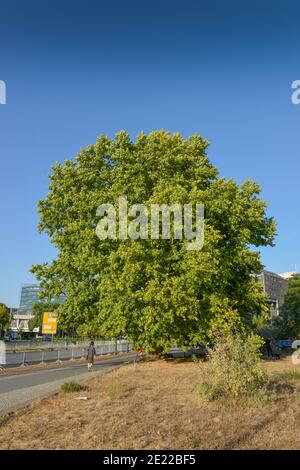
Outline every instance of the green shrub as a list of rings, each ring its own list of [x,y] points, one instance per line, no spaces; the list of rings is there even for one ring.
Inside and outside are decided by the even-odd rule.
[[[208,360],[199,362],[200,382],[197,388],[198,395],[201,400],[208,401],[223,397],[229,397],[236,398],[253,396],[259,394],[263,395],[268,393],[266,388],[268,381],[266,376],[260,366],[260,348],[262,344],[262,339],[253,334],[248,336],[235,335],[224,338],[220,338],[216,346],[209,349]]]
[[[257,407],[257,408],[262,407],[271,401],[275,399],[276,399],[276,395],[275,391],[265,386],[263,387],[247,397],[246,403],[250,406]]]
[[[69,381],[71,382],[67,382],[63,384],[62,383],[61,389],[64,393],[68,393],[77,392],[81,391],[83,388],[81,385],[73,381]]]
[[[217,398],[216,391],[213,386],[213,385],[206,382],[204,382],[197,385],[196,388],[198,395],[199,399],[204,402],[209,402],[214,400]]]

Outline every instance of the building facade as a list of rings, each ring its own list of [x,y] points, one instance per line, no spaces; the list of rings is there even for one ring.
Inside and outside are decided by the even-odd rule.
[[[30,331],[28,326],[29,320],[33,318],[33,314],[15,312],[13,315],[9,328],[10,331],[18,333],[27,333]],[[38,332],[39,329],[35,329],[34,332]]]
[[[40,298],[39,294],[43,289],[37,284],[27,284],[22,286],[21,291],[20,304],[19,309],[19,313],[23,315],[32,315],[33,309],[34,304],[38,302],[45,302],[45,300]],[[62,295],[63,296],[51,298],[51,301],[55,303],[64,303],[66,297]]]
[[[19,309],[19,313],[24,315],[25,314],[31,315],[32,313],[32,309],[34,304],[41,300],[39,298],[39,293],[41,290],[40,286],[35,284],[30,284],[32,285],[23,285],[21,289],[21,293]]]
[[[18,309],[13,309],[11,322],[10,325],[9,330],[14,332],[25,333],[29,333],[30,331],[28,325],[29,320],[33,318],[33,306],[38,302],[46,302],[45,300],[40,298],[39,294],[42,290],[38,284],[24,284],[21,288],[20,304]],[[63,296],[51,298],[51,302],[56,303],[64,303],[66,297],[62,295]],[[39,328],[38,328],[33,331],[38,332]]]
[[[271,320],[277,317],[280,313],[280,309],[283,304],[286,291],[287,290],[288,280],[280,275],[269,271],[264,270],[258,277],[258,279],[261,283],[264,291],[268,298],[268,302],[270,306],[270,316]]]

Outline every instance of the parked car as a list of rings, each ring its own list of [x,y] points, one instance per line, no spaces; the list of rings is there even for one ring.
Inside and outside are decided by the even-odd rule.
[[[52,341],[52,336],[50,335],[43,335],[42,340],[46,342]]]
[[[18,333],[13,331],[11,331],[7,332],[4,336],[4,340],[8,342],[11,341],[15,341],[20,338],[19,337]]]
[[[279,340],[276,342],[276,346],[280,348],[281,350],[288,349],[292,348],[293,340],[289,339],[285,339],[283,340]]]
[[[205,357],[207,354],[207,350],[205,346],[201,344],[196,347],[187,347],[186,351],[185,351],[181,348],[178,347],[170,348],[168,355],[170,357],[178,358],[183,357],[189,357],[193,356],[200,357]]]

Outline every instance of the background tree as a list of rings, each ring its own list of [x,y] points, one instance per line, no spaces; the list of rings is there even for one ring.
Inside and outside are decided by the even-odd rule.
[[[32,332],[35,328],[39,328],[40,333],[42,331],[42,327],[43,319],[44,312],[56,312],[60,305],[60,304],[52,302],[38,302],[33,305],[33,318],[29,320],[28,325],[29,330]]]
[[[151,350],[158,348],[166,349],[172,344],[184,345],[210,341],[218,333],[252,327],[252,317],[267,316],[266,298],[253,274],[262,270],[259,253],[255,247],[272,244],[276,228],[273,219],[266,217],[266,204],[258,196],[261,188],[249,179],[239,186],[235,181],[221,178],[205,154],[209,143],[197,134],[185,139],[177,133],[172,135],[164,131],[156,131],[146,135],[142,132],[133,143],[127,133],[122,131],[112,140],[104,136],[99,137],[96,143],[82,150],[75,159],[56,164],[52,169],[48,197],[39,202],[40,221],[39,230],[47,233],[58,250],[58,256],[52,263],[33,266],[32,270],[40,281],[46,295],[55,296],[63,293],[67,296],[65,304],[60,307],[60,321],[83,334],[109,336],[127,335],[138,346],[142,345]],[[96,208],[103,203],[118,205],[118,197],[127,195],[128,204],[143,203],[148,207],[151,203],[166,204],[204,203],[205,209],[205,241],[202,251],[186,251],[186,240],[99,240],[96,235]]]
[[[281,309],[281,314],[279,320],[279,325],[281,326],[281,330],[286,338],[295,338],[300,337],[300,274],[294,274],[289,280],[286,294],[284,299],[284,303]]]
[[[8,328],[10,323],[11,317],[10,312],[8,308],[4,303],[0,303],[0,338],[2,337],[4,333]]]

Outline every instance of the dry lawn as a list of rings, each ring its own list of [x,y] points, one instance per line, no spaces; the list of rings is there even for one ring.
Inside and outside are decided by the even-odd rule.
[[[125,366],[106,375],[89,378],[87,391],[65,394],[61,393],[30,405],[9,415],[0,418],[0,449],[298,449],[300,445],[300,379],[280,379],[276,400],[260,408],[248,407],[238,404],[230,403],[223,405],[217,403],[203,404],[198,400],[195,387],[198,381],[198,366],[192,362],[173,362],[157,361],[145,363],[135,369],[131,365]],[[294,367],[288,358],[280,361],[269,362],[264,365],[274,377],[287,371],[300,371],[300,367]],[[88,401],[75,400],[80,396],[88,396]]]

